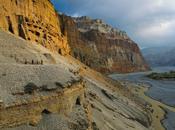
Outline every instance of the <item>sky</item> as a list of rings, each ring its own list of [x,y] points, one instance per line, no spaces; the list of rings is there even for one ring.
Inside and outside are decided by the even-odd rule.
[[[113,26],[122,30],[126,31],[129,36],[142,48],[156,46],[175,46],[175,0],[52,0],[53,3],[58,11],[72,16],[89,16],[93,18],[97,18],[102,19],[107,23]]]

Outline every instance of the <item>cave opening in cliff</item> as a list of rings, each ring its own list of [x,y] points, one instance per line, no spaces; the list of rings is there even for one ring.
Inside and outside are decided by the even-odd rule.
[[[17,0],[15,1],[16,5],[18,5],[18,1]]]
[[[14,29],[13,31],[12,23],[9,16],[6,16],[6,17],[8,24],[8,31],[9,31],[14,34]]]
[[[81,105],[81,101],[79,96],[76,100],[76,105]]]
[[[62,54],[62,52],[60,48],[58,51],[58,52],[61,56]]]
[[[45,109],[42,111],[42,114],[51,114],[51,112],[49,110]]]
[[[40,37],[40,33],[36,31],[35,33],[37,37]]]
[[[24,21],[23,16],[19,15],[17,15],[18,25],[18,30],[19,36],[23,38],[24,39],[26,39],[25,32],[24,33],[23,23]]]
[[[23,25],[18,25],[18,28],[19,36],[23,38],[23,39],[27,39],[26,38],[23,27],[21,26]]]

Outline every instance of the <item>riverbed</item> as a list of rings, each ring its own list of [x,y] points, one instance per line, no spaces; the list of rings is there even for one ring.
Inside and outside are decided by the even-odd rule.
[[[108,76],[116,80],[128,81],[136,83],[147,84],[149,87],[148,91],[145,94],[150,97],[169,106],[174,107],[175,107],[175,81],[170,81],[154,80],[147,77],[145,76],[148,74],[152,72],[167,72],[171,70],[175,70],[175,67],[156,67],[158,68],[153,68],[153,70],[149,72],[144,72],[125,74],[113,74]],[[175,130],[175,113],[170,111],[171,110],[166,110],[167,114],[165,119],[162,122],[164,126],[167,130]]]

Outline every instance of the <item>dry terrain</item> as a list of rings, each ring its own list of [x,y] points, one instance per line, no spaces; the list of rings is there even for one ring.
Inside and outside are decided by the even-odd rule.
[[[69,56],[63,56],[53,53],[39,45],[29,43],[24,40],[2,31],[0,31],[0,64],[1,68],[0,75],[1,73],[0,81],[1,93],[0,122],[0,126],[2,130],[24,129],[29,130],[34,130],[49,129],[53,130],[58,129],[58,130],[65,129],[72,130],[76,129],[81,130],[85,129],[104,130],[146,130],[151,129],[149,116],[147,114],[142,108],[129,98],[129,92],[123,88],[118,82],[114,83],[99,73],[97,73],[73,58]]]

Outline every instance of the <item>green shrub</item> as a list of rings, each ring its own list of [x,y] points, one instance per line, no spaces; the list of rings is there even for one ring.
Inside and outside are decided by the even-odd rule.
[[[169,71],[171,72],[157,73],[154,72],[148,75],[147,76],[147,77],[158,80],[165,79],[175,79],[175,71]]]

